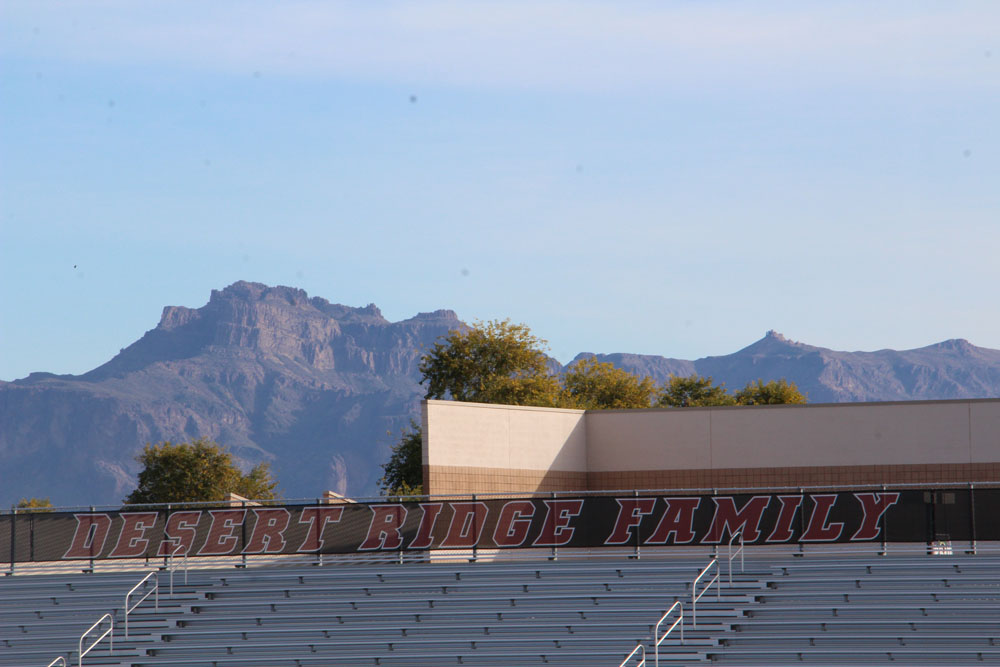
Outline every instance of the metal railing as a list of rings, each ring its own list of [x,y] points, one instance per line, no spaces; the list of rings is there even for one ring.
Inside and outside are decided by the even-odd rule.
[[[78,667],[82,667],[84,656],[96,647],[105,637],[109,637],[109,652],[113,652],[113,638],[114,620],[112,614],[105,614],[81,635],[78,646]],[[106,618],[109,622],[109,628],[98,637],[85,649],[83,647],[84,640],[92,631],[96,629],[103,623]]]
[[[632,651],[620,664],[619,667],[625,667],[637,652],[641,652],[641,660],[637,663],[635,663],[635,667],[645,667],[646,660],[645,655],[645,646],[640,642]]]
[[[734,558],[739,555],[741,563],[740,572],[744,573],[744,558],[743,554],[744,550],[743,527],[731,536],[728,545],[728,560],[729,582],[729,586],[732,587],[733,581],[732,577],[733,563]],[[733,554],[733,543],[738,537],[739,547]]]
[[[683,607],[682,602],[678,600],[663,615],[656,625],[654,631],[654,645],[655,665],[658,667],[658,659],[659,647],[664,640],[668,637],[675,628],[680,627],[680,640],[682,645],[684,641],[683,614]],[[674,609],[678,609],[678,617],[662,636],[660,634],[660,625],[670,616]]]
[[[692,627],[697,628],[697,622],[696,603],[710,589],[712,584],[715,583],[717,591],[717,601],[721,601],[721,593],[719,581],[719,568],[717,559],[713,558],[709,563],[699,574],[692,583],[691,596],[692,594]],[[698,590],[698,584],[700,580],[708,574],[713,567],[715,568],[715,574],[700,592]]]
[[[141,580],[125,595],[124,614],[125,638],[127,639],[129,635],[128,630],[128,619],[129,613],[135,609],[152,594],[155,594],[155,609],[158,609],[158,582],[155,571],[149,573]],[[129,606],[129,599],[135,591],[151,580],[152,580],[152,587],[137,601],[131,606]]]
[[[173,586],[174,572],[177,567],[175,560],[175,556],[180,550],[185,549],[182,562],[184,573],[184,584],[188,585],[188,556],[189,550],[183,545],[179,545],[169,554],[167,567],[169,574],[169,593],[172,597],[174,592]]]
[[[61,664],[61,667],[67,667],[67,663],[65,657],[59,656],[47,665],[46,667],[57,667]]]

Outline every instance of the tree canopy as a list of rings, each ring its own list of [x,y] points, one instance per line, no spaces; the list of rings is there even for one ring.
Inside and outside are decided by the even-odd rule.
[[[549,371],[547,357],[544,350],[545,341],[533,335],[526,325],[512,323],[508,320],[480,322],[464,330],[453,330],[422,359],[419,369],[423,376],[420,384],[427,383],[428,389],[425,397],[431,399],[451,398],[459,401],[554,407],[559,401],[559,382]]]
[[[663,407],[701,407],[734,405],[736,401],[725,389],[724,383],[714,387],[712,377],[705,377],[694,375],[683,377],[671,375],[669,379],[660,390],[656,406]]]
[[[15,506],[17,509],[22,510],[40,512],[51,511],[53,506],[49,498],[22,498]]]
[[[266,500],[277,498],[276,481],[272,478],[268,463],[257,464],[245,476],[233,462],[231,454],[217,444],[204,438],[200,438],[188,443],[175,444],[168,441],[156,444],[147,444],[136,460],[144,466],[138,477],[138,486],[123,502],[130,504],[144,504],[182,502],[222,501],[228,493],[234,493],[249,499]]]
[[[734,396],[737,405],[743,405],[807,404],[807,397],[799,391],[796,384],[787,382],[783,377],[782,379],[765,383],[759,379],[755,382],[749,382],[743,389],[738,391]]]
[[[387,496],[409,496],[422,494],[422,430],[420,425],[411,419],[409,429],[404,429],[397,444],[393,446],[389,461],[382,465],[384,474],[379,482],[381,491]]]
[[[595,357],[580,359],[568,368],[562,379],[563,384],[561,406],[583,409],[615,409],[646,408],[650,406],[656,390],[654,381],[648,377],[640,378],[636,375],[615,367],[611,362],[599,362]]]

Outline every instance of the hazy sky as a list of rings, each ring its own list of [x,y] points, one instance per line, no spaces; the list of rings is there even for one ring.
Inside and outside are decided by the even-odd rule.
[[[974,1],[531,1],[197,2],[0,0],[0,380],[35,372],[80,373],[101,364],[157,324],[163,305],[203,306],[212,291],[240,279],[294,286],[347,305],[377,304],[391,321],[447,307],[466,320],[508,317],[529,325],[564,363],[579,351],[649,353],[684,358],[731,353],[773,328],[796,340],[837,349],[913,348],[955,336],[1000,349],[1000,121],[1000,2]]]

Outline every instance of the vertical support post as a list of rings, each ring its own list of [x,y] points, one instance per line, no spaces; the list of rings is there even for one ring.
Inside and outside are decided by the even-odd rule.
[[[472,549],[472,562],[477,562],[477,547],[480,536],[479,532],[478,513],[478,507],[476,503],[476,494],[472,494],[473,512],[473,527],[475,540],[474,541]]]
[[[887,520],[886,516],[887,512],[883,512],[880,518],[881,526],[881,544],[882,542],[881,556],[887,556]],[[887,490],[887,484],[882,484],[882,498],[884,498]]]
[[[96,532],[95,537],[91,542],[90,550],[89,571],[92,575],[94,572],[95,563],[94,556],[94,545],[96,542]],[[92,515],[95,513],[95,507],[90,505],[90,511]]]
[[[799,487],[799,493],[802,498],[802,501],[799,506],[800,537],[798,541],[799,551],[800,554],[804,553],[804,546],[801,538],[805,535],[805,506],[804,488]]]
[[[245,551],[246,547],[246,524],[247,520],[246,511],[246,500],[241,500],[241,506],[243,514],[243,519],[241,523],[241,564],[244,569],[246,568],[247,558]]]
[[[712,547],[712,557],[718,559],[719,555],[719,545],[715,543]],[[713,497],[718,495],[718,489],[714,488],[713,487],[712,492]],[[722,539],[720,533],[720,541]]]
[[[977,543],[975,515],[975,502],[974,483],[969,483],[969,495],[970,517],[970,540],[971,554],[976,556],[977,550]]]
[[[29,513],[27,518],[29,522],[29,561],[35,562],[35,513]]]
[[[640,531],[641,525],[637,525],[635,532],[635,543],[634,556],[636,560],[641,560],[640,547]],[[639,494],[637,489],[633,491],[633,495],[636,499]]]
[[[550,559],[554,561],[558,561],[558,552],[557,548],[554,544],[551,548],[551,554]],[[550,495],[553,500],[556,498],[557,494],[554,490]]]
[[[322,552],[318,550],[317,553],[317,566],[323,567],[323,556]],[[317,506],[325,503],[318,498],[317,497],[316,502]]]
[[[161,544],[171,544],[168,542],[167,527],[169,522],[171,510],[171,505],[169,502],[166,506],[164,517],[163,534],[161,538]],[[163,559],[164,568],[172,564],[172,557],[168,562],[168,556],[165,552]],[[172,551],[172,547],[169,547],[163,551]]]
[[[15,571],[16,547],[16,527],[17,509],[16,505],[12,505],[11,510],[10,560],[10,573],[11,577]]]

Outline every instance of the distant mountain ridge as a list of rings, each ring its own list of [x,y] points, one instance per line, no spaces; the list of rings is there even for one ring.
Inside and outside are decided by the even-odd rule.
[[[769,331],[762,339],[730,355],[703,358],[695,361],[671,359],[653,355],[615,354],[578,354],[574,361],[585,356],[594,356],[631,372],[663,381],[671,374],[686,376],[693,374],[713,377],[716,383],[723,382],[731,392],[753,381],[784,378],[797,384],[813,403],[988,398],[1000,396],[1000,350],[976,347],[963,339],[953,339],[918,349],[902,351],[848,352],[836,351],[789,340],[775,331]]]
[[[361,309],[335,304],[293,288],[239,282],[213,293],[203,308],[165,307],[159,324],[108,362],[81,376],[36,373],[15,382],[0,382],[0,454],[3,458],[0,501],[9,504],[24,496],[49,496],[57,505],[118,503],[134,486],[138,466],[133,458],[145,443],[207,436],[225,445],[246,465],[270,461],[285,497],[313,497],[328,489],[352,495],[373,495],[391,445],[410,418],[417,417],[425,388],[420,385],[419,360],[441,335],[464,325],[452,310],[438,310],[398,322],[387,321],[373,303]],[[661,382],[671,375],[707,374],[734,391],[751,380],[785,378],[795,383],[816,402],[1000,397],[1000,351],[976,347],[959,339],[909,351],[838,352],[791,341],[772,331],[762,339],[733,354],[690,361],[636,354],[601,354],[596,357]],[[562,367],[552,359],[554,372]]]

